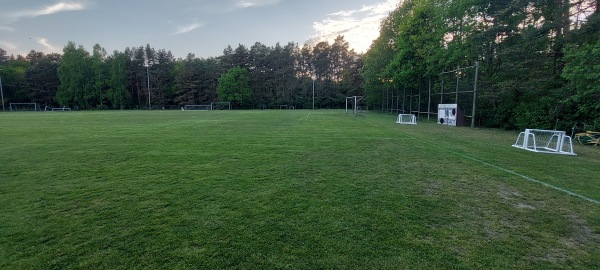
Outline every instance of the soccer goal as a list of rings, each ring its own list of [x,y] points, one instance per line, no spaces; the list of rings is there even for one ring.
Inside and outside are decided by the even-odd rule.
[[[45,111],[50,111],[54,112],[58,111],[63,112],[67,111],[71,111],[72,109],[68,107],[50,107],[46,106],[44,110]]]
[[[367,112],[366,106],[363,106],[363,96],[352,96],[346,98],[346,112],[347,114],[351,112],[351,114],[355,116],[359,115],[364,114]]]
[[[415,115],[413,114],[399,114],[397,118],[397,119],[396,123],[401,124],[411,124],[415,125],[417,124],[417,120]]]
[[[10,103],[10,111],[14,112],[25,111],[41,111],[41,109],[38,103]]]
[[[212,102],[211,105],[211,109],[214,110],[231,110],[231,103],[229,102]]]
[[[212,110],[212,106],[210,105],[186,105],[182,107],[182,111],[207,111]]]
[[[519,148],[530,151],[542,153],[548,153],[568,155],[576,155],[573,151],[572,138],[566,135],[566,132],[562,131],[549,130],[527,129],[525,131],[520,133],[513,147]]]

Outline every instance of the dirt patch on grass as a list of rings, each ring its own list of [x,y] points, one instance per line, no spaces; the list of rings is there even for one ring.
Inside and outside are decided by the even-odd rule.
[[[588,225],[587,221],[573,214],[567,216],[570,226],[571,232],[567,238],[563,241],[564,247],[576,249],[594,242],[600,242],[599,235],[595,234],[592,228]]]

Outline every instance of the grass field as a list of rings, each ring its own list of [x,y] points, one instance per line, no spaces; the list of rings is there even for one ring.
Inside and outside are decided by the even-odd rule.
[[[339,110],[305,110],[275,111],[218,111],[206,112],[150,111],[44,113],[0,113],[0,269],[210,269],[231,268],[254,269],[290,268],[455,269],[600,269],[600,149],[575,145],[576,156],[539,154],[513,148],[517,133],[495,130],[445,127],[430,123],[408,126],[396,125],[394,116],[371,113],[365,117],[352,117]]]

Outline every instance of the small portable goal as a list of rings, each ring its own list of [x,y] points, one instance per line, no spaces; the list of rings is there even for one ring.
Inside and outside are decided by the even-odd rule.
[[[573,150],[572,140],[570,136],[567,136],[564,131],[547,130],[533,129],[526,129],[525,131],[520,133],[516,142],[511,146],[534,152],[568,155],[576,155]]]
[[[399,114],[397,118],[397,119],[396,123],[401,124],[411,124],[416,125],[417,123],[416,116],[413,114]]]

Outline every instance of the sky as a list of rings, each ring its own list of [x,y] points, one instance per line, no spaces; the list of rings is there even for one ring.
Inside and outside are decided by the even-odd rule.
[[[69,40],[91,52],[94,44],[100,44],[109,54],[116,50],[123,51],[128,47],[139,47],[147,44],[156,49],[171,51],[176,58],[184,58],[190,53],[202,58],[221,56],[228,45],[235,49],[240,44],[249,47],[258,42],[272,47],[279,42],[282,46],[292,41],[302,47],[305,43],[314,44],[320,41],[332,41],[337,35],[343,35],[353,49],[359,53],[366,52],[374,39],[378,37],[380,23],[402,0],[0,0],[0,47],[12,55],[25,55],[32,50],[47,53],[60,53]]]

